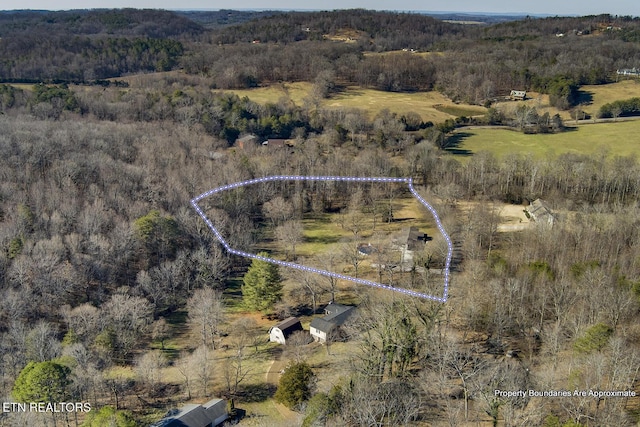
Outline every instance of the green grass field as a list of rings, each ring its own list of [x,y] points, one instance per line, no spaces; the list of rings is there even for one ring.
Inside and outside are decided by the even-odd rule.
[[[563,153],[569,152],[585,154],[607,151],[611,155],[620,155],[624,156],[640,152],[640,142],[638,135],[640,128],[640,120],[623,122],[582,125],[565,132],[554,134],[527,135],[523,133],[504,129],[491,128],[463,129],[456,133],[454,145],[448,149],[453,154],[463,157],[482,151],[489,151],[500,157],[510,153],[529,153],[538,158],[554,156]]]

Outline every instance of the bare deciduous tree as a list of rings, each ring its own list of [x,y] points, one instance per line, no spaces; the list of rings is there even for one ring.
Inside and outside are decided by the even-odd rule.
[[[198,330],[202,340],[201,344],[204,346],[210,346],[215,349],[216,338],[220,331],[219,330],[221,324],[224,320],[225,313],[224,308],[224,304],[221,292],[208,287],[195,290],[193,295],[187,302],[187,307],[190,322]]]
[[[291,253],[292,260],[296,260],[296,246],[303,241],[303,226],[301,221],[297,220],[290,220],[284,222],[276,227],[275,232],[276,239],[285,247],[285,253],[288,259]]]
[[[144,354],[137,359],[135,369],[136,374],[143,384],[145,384],[149,389],[152,394],[156,389],[162,380],[161,375],[161,371],[166,365],[167,361],[161,350],[153,350]]]

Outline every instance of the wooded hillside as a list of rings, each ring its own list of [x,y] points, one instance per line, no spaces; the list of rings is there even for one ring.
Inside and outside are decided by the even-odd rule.
[[[640,49],[632,40],[638,20],[608,16],[530,20],[478,27],[449,24],[418,15],[357,11],[282,14],[211,31],[169,11],[3,12],[0,99],[0,393],[4,398],[90,402],[94,412],[80,415],[79,425],[115,419],[117,425],[150,425],[172,408],[217,397],[233,400],[240,425],[292,426],[455,425],[634,426],[640,420],[640,164],[635,155],[619,156],[615,137],[603,136],[603,149],[592,155],[574,152],[535,157],[525,147],[499,157],[486,152],[455,153],[456,126],[520,120],[522,130],[564,128],[563,122],[515,101],[517,118],[503,117],[495,108],[473,118],[454,116],[441,123],[426,122],[416,113],[399,114],[384,108],[372,113],[329,105],[344,85],[358,84],[393,91],[425,89],[444,91],[454,98],[483,103],[506,90],[541,86],[565,108],[581,83],[610,81],[615,67],[633,66]],[[454,243],[454,260],[448,301],[443,304],[268,265],[228,254],[190,205],[191,198],[218,186],[268,175],[411,176],[419,193],[435,207]],[[221,194],[201,205],[234,247],[411,289],[441,293],[446,243],[406,189],[388,186],[274,183]],[[290,316],[299,316],[306,331],[330,301],[357,306],[357,314],[320,344],[304,333],[291,336],[287,346],[267,342],[269,328]],[[285,95],[262,104],[217,89],[264,84],[283,79],[313,81],[309,95],[298,105]],[[417,223],[429,231],[406,271],[380,243],[405,226]],[[6,425],[42,425],[67,422],[63,414],[13,413],[0,418]],[[508,397],[495,390],[578,391],[592,395]],[[34,46],[30,39],[49,32],[48,45]],[[170,72],[124,76],[165,66]],[[548,209],[547,216],[536,216],[530,202]],[[7,84],[10,79],[38,80],[33,84]],[[368,259],[358,249],[377,247]],[[545,135],[526,134],[530,145]],[[110,76],[119,81],[88,84]],[[627,392],[620,396],[604,396],[598,392]],[[291,409],[275,406],[274,395]]]

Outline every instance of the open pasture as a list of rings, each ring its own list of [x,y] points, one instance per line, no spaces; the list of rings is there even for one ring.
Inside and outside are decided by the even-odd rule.
[[[417,112],[424,121],[441,122],[460,114],[469,115],[485,114],[486,108],[478,106],[455,104],[443,95],[435,91],[427,92],[403,93],[381,91],[356,87],[351,87],[324,100],[322,105],[327,108],[360,109],[366,111],[369,117],[373,118],[380,110],[387,109],[400,115],[410,112]],[[261,104],[278,102],[282,99],[287,99],[298,105],[302,105],[304,99],[308,94],[312,85],[309,83],[298,82],[294,83],[281,83],[253,89],[235,90],[230,91],[242,97],[247,96],[252,100]]]
[[[584,103],[581,108],[595,118],[602,105],[613,102],[617,100],[623,100],[636,97],[640,97],[640,80],[636,79],[626,79],[615,83],[604,85],[596,85],[582,86],[580,90]]]
[[[455,155],[466,156],[482,151],[489,151],[499,157],[512,153],[529,153],[535,157],[550,157],[569,152],[581,154],[589,154],[606,151],[610,156],[619,155],[624,156],[640,152],[640,141],[637,136],[640,128],[640,121],[625,121],[583,125],[558,134],[542,134],[530,135],[515,131],[497,128],[462,128],[454,136],[454,144],[447,150]]]

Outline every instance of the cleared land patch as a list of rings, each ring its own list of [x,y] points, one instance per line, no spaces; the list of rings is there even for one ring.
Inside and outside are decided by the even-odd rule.
[[[314,176],[295,176],[291,175],[283,176],[279,175],[238,182],[215,188],[198,196],[191,200],[191,204],[226,250],[234,255],[250,258],[309,273],[313,273],[358,284],[405,294],[414,297],[429,299],[440,302],[446,302],[448,293],[449,275],[453,249],[452,241],[444,228],[436,211],[414,188],[411,178],[381,177]],[[283,261],[261,253],[256,254],[233,248],[228,242],[227,238],[235,239],[233,234],[225,238],[222,233],[207,216],[198,203],[218,193],[258,184],[275,182],[283,181],[314,182],[322,185],[340,183],[363,183],[375,185],[382,187],[392,184],[405,184],[412,195],[432,215],[438,230],[447,245],[447,252],[442,270],[444,278],[444,291],[442,296],[417,291],[403,287],[397,287],[394,283],[386,284],[381,283],[382,271],[396,269],[401,273],[408,271],[412,267],[407,264],[413,259],[413,248],[418,247],[421,240],[423,246],[428,237],[416,228],[407,228],[407,234],[399,244],[402,254],[400,264],[390,265],[393,261],[380,258],[378,262],[380,278],[376,281],[358,277],[357,270],[358,261],[353,263],[355,272],[353,276],[335,272],[324,267],[319,268],[288,261]],[[341,226],[350,230],[356,238],[362,228],[360,218],[362,213],[358,203],[357,207],[350,207],[349,218],[341,218]],[[361,257],[362,252],[359,248],[358,251],[350,250],[353,255],[349,259],[357,259]],[[227,195],[231,200],[240,198],[237,193],[231,196]],[[283,230],[292,236],[296,234],[291,230]],[[285,234],[284,240],[290,240]],[[394,198],[392,194],[386,197]],[[380,255],[384,251],[377,251]],[[392,193],[399,191],[394,189]],[[295,255],[295,249],[291,252]],[[243,193],[243,197],[248,195]]]
[[[555,134],[545,134],[529,135],[511,130],[496,128],[463,128],[458,132],[455,145],[448,150],[454,154],[472,154],[482,151],[488,151],[499,157],[512,153],[529,153],[538,158],[548,157],[570,152],[578,154],[591,154],[606,151],[611,155],[617,155],[626,156],[638,152],[640,145],[637,136],[640,124],[634,120],[629,122],[602,123],[580,126],[571,130]]]
[[[615,83],[604,85],[599,85],[581,86],[580,92],[586,95],[585,98],[590,99],[587,104],[580,107],[585,111],[593,116],[597,115],[599,110],[602,105],[613,102],[617,100],[623,100],[635,97],[640,97],[640,80],[634,79],[625,80]]]
[[[484,107],[469,105],[456,104],[452,102],[445,96],[436,91],[407,93],[388,92],[356,87],[349,87],[342,92],[338,93],[323,101],[322,106],[329,108],[355,108],[365,110],[371,119],[381,110],[386,109],[401,115],[411,112],[419,113],[423,121],[440,122],[459,115],[482,115],[487,111]],[[246,96],[255,102],[262,104],[275,103],[284,98],[293,102],[297,105],[302,105],[304,99],[308,94],[312,86],[310,83],[297,82],[295,83],[282,83],[253,89],[235,90],[228,91],[236,94],[241,97]]]

